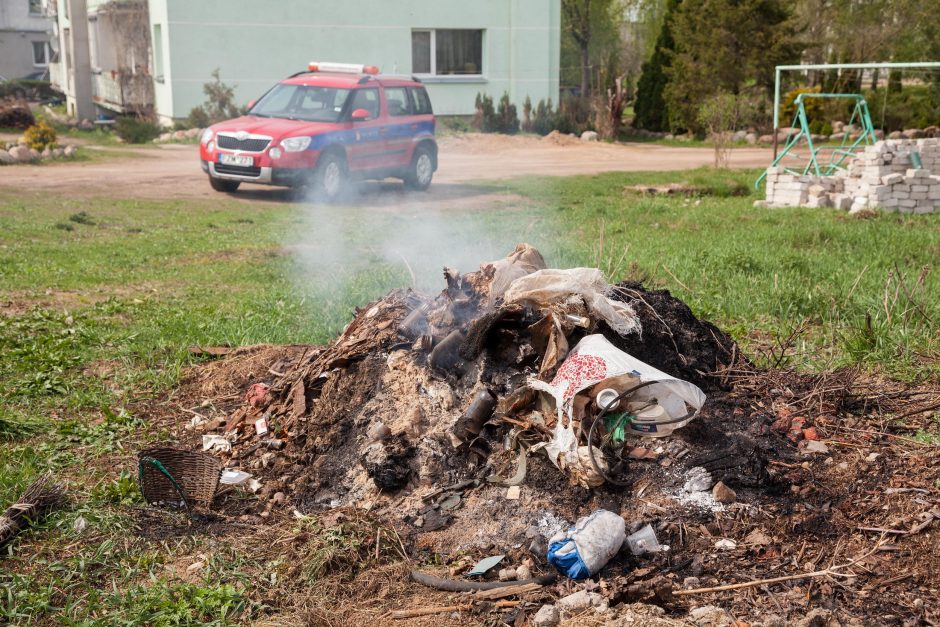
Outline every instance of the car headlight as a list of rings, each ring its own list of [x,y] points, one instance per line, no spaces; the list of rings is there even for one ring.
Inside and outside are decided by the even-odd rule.
[[[209,152],[213,152],[215,148],[214,142],[210,141],[206,146],[207,151]]]
[[[298,152],[306,150],[310,144],[311,139],[308,135],[303,137],[293,137],[285,139],[280,142],[281,147],[287,152]]]
[[[203,132],[201,136],[201,143],[206,144],[212,139],[214,134],[211,128],[206,128]]]
[[[273,159],[278,159],[282,156],[282,152],[280,148],[276,147],[272,147],[269,151],[269,156]]]

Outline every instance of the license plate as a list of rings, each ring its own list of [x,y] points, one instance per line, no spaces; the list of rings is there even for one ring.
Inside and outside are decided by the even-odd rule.
[[[252,156],[248,155],[239,155],[223,153],[219,155],[219,160],[221,164],[235,166],[250,167],[254,165]]]

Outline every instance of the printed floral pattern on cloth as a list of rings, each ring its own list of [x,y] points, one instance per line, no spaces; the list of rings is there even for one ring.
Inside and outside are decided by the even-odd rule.
[[[607,369],[607,364],[605,360],[595,355],[582,355],[577,351],[570,354],[559,369],[551,383],[554,388],[564,388],[562,392],[562,398],[565,403],[576,395],[578,391],[584,387],[585,382],[601,380],[606,377]]]

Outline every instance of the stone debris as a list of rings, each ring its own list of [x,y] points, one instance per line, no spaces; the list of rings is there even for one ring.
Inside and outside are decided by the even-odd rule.
[[[765,206],[774,207],[796,206],[815,207],[832,207],[854,213],[876,209],[893,212],[922,214],[940,211],[940,138],[890,139],[870,145],[848,163],[848,167],[830,176],[821,177],[788,173],[784,167],[769,168],[767,172]]]

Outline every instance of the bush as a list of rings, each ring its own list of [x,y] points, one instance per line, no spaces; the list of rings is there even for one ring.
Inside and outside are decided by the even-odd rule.
[[[34,100],[48,100],[54,98],[61,98],[62,94],[54,89],[49,81],[19,79],[0,83],[0,100],[7,97],[20,98]]]
[[[248,108],[236,106],[234,93],[235,85],[227,85],[220,80],[220,71],[217,67],[211,74],[213,80],[203,85],[203,90],[207,98],[204,104],[193,108],[189,115],[188,122],[192,128],[204,128],[215,123],[243,115]]]
[[[821,86],[814,87],[798,87],[786,93],[781,104],[780,119],[781,125],[790,124],[794,120],[797,108],[795,102],[796,98],[801,94],[806,93],[821,93]],[[815,98],[804,99],[804,107],[809,122],[822,119],[824,111],[822,100]]]
[[[886,100],[885,89],[867,90],[865,94],[874,126],[889,132],[914,128],[923,128],[933,125],[940,125],[940,85],[929,86],[904,86],[900,92],[888,91]]]
[[[536,106],[532,120],[532,132],[545,136],[554,129],[556,115],[554,111],[551,99],[547,101],[540,100]]]
[[[587,130],[593,130],[593,112],[590,102],[586,99],[571,95],[564,95],[555,116],[554,129],[562,133],[579,135]]]
[[[41,121],[36,124],[28,128],[24,133],[24,139],[29,147],[40,152],[47,148],[54,148],[57,141],[57,135],[55,129],[44,121]]]
[[[161,127],[152,120],[130,116],[126,116],[117,118],[115,125],[115,132],[125,143],[136,144],[147,143],[158,137],[161,133]]]
[[[523,119],[521,125],[522,130],[525,132],[532,132],[533,127],[532,114],[533,109],[531,99],[527,94],[523,106]]]
[[[504,93],[499,102],[496,113],[496,126],[495,131],[506,134],[514,134],[518,132],[520,126],[516,106],[511,103],[509,97],[508,93]]]
[[[210,117],[202,105],[192,108],[187,119],[187,123],[190,128],[205,128],[211,125]]]

